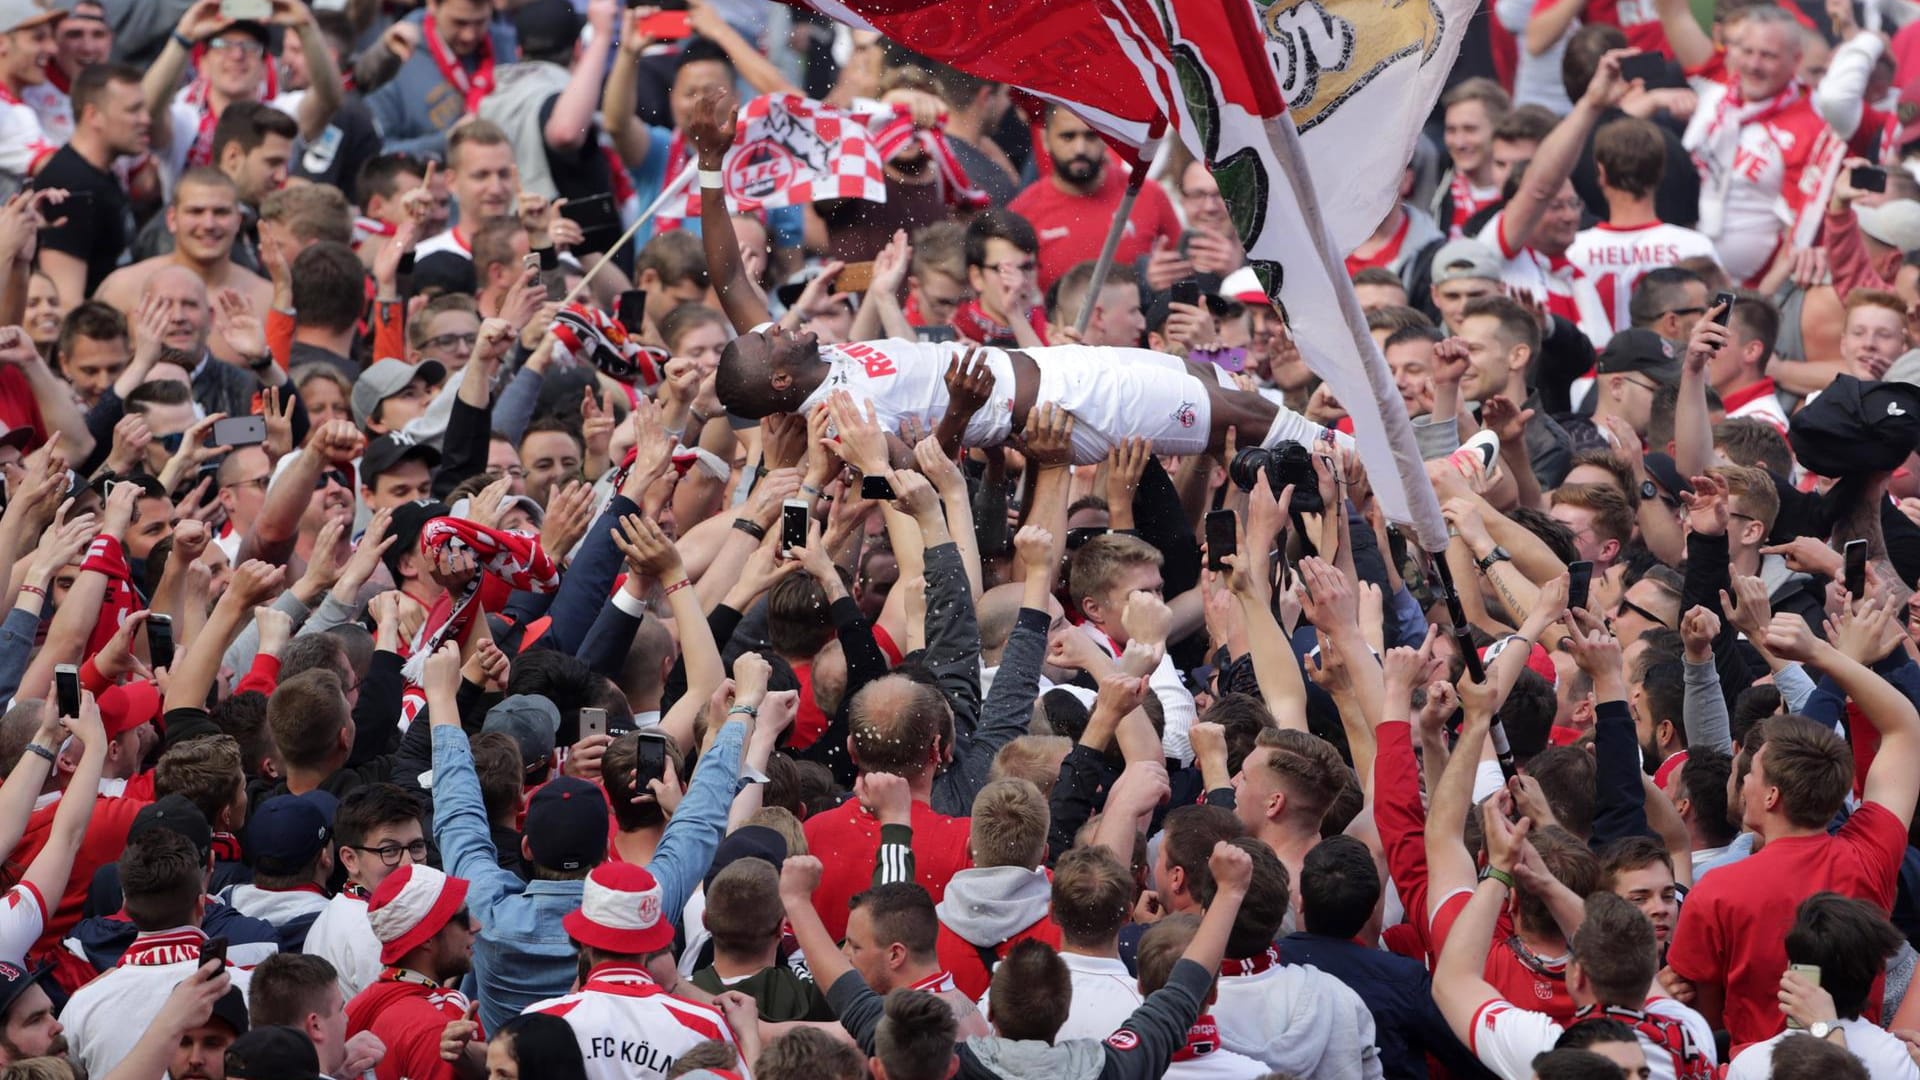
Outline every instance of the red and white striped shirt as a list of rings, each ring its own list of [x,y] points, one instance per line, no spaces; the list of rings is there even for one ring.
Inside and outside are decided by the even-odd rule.
[[[1502,234],[1504,210],[1492,217],[1476,239],[1496,250],[1507,261],[1503,273],[1503,283],[1543,299],[1549,314],[1576,324],[1599,348],[1613,335],[1607,314],[1593,283],[1565,256],[1549,257],[1530,247],[1512,248]]]
[[[697,1044],[711,1039],[735,1044],[734,1034],[721,1014],[713,1008],[677,998],[661,989],[644,969],[634,964],[606,963],[591,970],[580,992],[535,1003],[524,1011],[561,1017],[573,1028],[590,1080],[664,1080],[675,1059]],[[749,1068],[743,1063],[734,1071],[750,1080]]]
[[[1684,259],[1701,256],[1715,257],[1713,241],[1697,231],[1661,222],[1624,228],[1602,223],[1578,233],[1564,257],[1593,286],[1607,319],[1609,333],[1630,328],[1629,300],[1641,277],[1653,269],[1673,266]],[[1595,341],[1596,346],[1605,344],[1603,339]]]

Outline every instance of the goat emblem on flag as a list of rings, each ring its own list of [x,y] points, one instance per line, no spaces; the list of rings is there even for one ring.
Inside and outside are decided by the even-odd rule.
[[[1255,0],[1255,8],[1279,84],[1299,132],[1303,135],[1338,112],[1341,106],[1394,64],[1417,57],[1422,66],[1436,54],[1446,29],[1446,15],[1436,0],[1326,0],[1282,0],[1269,4]]]

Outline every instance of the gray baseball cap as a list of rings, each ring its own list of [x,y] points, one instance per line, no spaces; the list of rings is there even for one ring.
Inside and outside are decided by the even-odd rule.
[[[425,380],[430,387],[437,386],[446,378],[446,367],[437,361],[426,360],[415,366],[398,359],[388,358],[377,361],[366,369],[355,381],[351,396],[351,405],[355,422],[363,427],[385,399],[401,392],[417,378]],[[0,0],[1,5],[12,0]]]
[[[553,702],[544,696],[517,694],[508,696],[489,709],[482,726],[482,732],[503,731],[513,737],[519,747],[524,767],[531,769],[548,761],[553,753],[561,720],[559,712]]]
[[[1502,279],[1505,262],[1491,247],[1477,240],[1459,239],[1447,243],[1436,252],[1431,264],[1431,281],[1435,286],[1456,280],[1476,278],[1497,281]],[[356,386],[356,404],[358,399],[358,390]]]

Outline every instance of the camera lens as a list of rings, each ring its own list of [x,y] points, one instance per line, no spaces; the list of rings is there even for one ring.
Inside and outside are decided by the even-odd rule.
[[[1269,467],[1270,451],[1260,446],[1239,450],[1228,465],[1229,478],[1242,490],[1250,492],[1257,484],[1260,473]]]
[[[1304,513],[1319,513],[1325,510],[1310,454],[1306,447],[1295,441],[1283,441],[1273,448],[1268,464],[1270,486],[1277,497],[1290,484],[1294,489],[1290,509]]]

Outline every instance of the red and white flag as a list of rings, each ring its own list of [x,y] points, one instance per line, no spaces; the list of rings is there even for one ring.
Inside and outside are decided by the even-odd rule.
[[[867,118],[794,95],[766,95],[743,103],[734,141],[722,169],[728,203],[735,212],[746,213],[831,199],[861,199],[874,202],[886,202],[884,159]],[[658,228],[664,232],[687,220],[697,220],[700,213],[700,189],[691,185],[678,214],[662,213]]]

